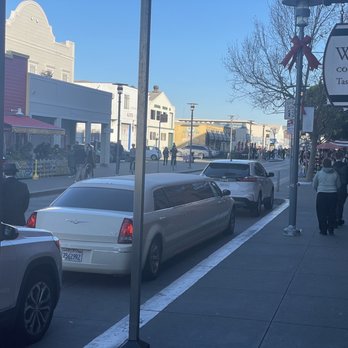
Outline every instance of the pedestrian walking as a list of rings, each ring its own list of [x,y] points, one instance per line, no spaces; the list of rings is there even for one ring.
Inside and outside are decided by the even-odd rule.
[[[70,176],[72,177],[76,175],[76,166],[74,150],[71,146],[70,144],[68,145],[67,146],[67,156],[69,172]]]
[[[337,192],[337,196],[336,219],[336,226],[340,226],[344,224],[343,216],[343,212],[344,206],[347,196],[348,171],[348,168],[347,163],[343,162],[343,157],[344,159],[343,153],[337,151],[336,156],[336,160],[334,164],[333,165],[334,171],[335,169],[338,174],[340,179],[341,185]]]
[[[130,173],[133,174],[134,174],[135,168],[136,152],[135,144],[132,144],[132,146],[129,152],[130,164]]]
[[[170,151],[171,155],[171,166],[173,170],[176,165],[177,152],[178,152],[177,148],[175,143],[174,142]]]
[[[86,164],[86,152],[83,145],[77,143],[74,145],[74,149],[76,168],[76,172],[75,181],[78,181],[83,179],[84,168]]]
[[[3,167],[4,178],[3,179],[3,187],[2,189],[4,206],[3,209],[3,213],[2,222],[13,225],[17,225],[24,226],[26,222],[25,217],[25,213],[28,208],[29,204],[30,196],[28,188],[26,184],[20,181],[15,177],[18,170],[14,163],[5,163]]]
[[[317,193],[316,202],[316,209],[317,217],[319,225],[320,234],[325,235],[328,233],[333,236],[335,227],[336,217],[337,195],[337,191],[341,185],[339,176],[336,171],[332,167],[331,161],[328,157],[323,160],[323,166],[321,170],[317,172],[313,180],[313,186]]]
[[[165,147],[162,153],[163,153],[163,165],[165,165],[165,167],[168,163],[169,154],[169,150],[168,147]]]
[[[120,169],[120,164],[121,158],[123,157],[124,149],[120,139],[118,141],[115,146],[115,150],[116,166],[116,173],[118,176]]]
[[[92,177],[93,179],[94,175],[94,170],[96,166],[95,152],[93,147],[89,144],[87,144],[86,151],[86,163],[84,173],[84,178]]]

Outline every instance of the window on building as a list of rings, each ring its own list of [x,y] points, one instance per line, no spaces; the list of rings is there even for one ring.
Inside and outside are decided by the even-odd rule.
[[[64,72],[63,70],[62,75],[62,81],[68,82],[69,80],[69,73],[68,72]]]
[[[161,111],[157,111],[156,114],[156,120],[158,120],[159,122],[161,115]]]
[[[37,64],[35,63],[29,63],[29,72],[35,74],[37,74]]]
[[[124,97],[124,109],[129,109],[130,107],[130,95],[125,94]]]
[[[150,132],[150,140],[156,140],[157,138],[157,137],[156,134],[157,136],[156,132]]]
[[[155,120],[156,118],[156,111],[155,110],[151,110],[150,119]]]
[[[161,141],[166,141],[166,133],[161,133]]]
[[[163,114],[162,112],[161,121],[163,123],[167,123],[168,121],[168,114],[164,112]]]

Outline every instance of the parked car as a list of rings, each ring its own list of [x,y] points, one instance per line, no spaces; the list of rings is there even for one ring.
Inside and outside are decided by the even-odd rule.
[[[70,271],[110,274],[126,274],[130,272],[133,231],[133,214],[134,176],[124,176],[90,179],[73,184],[46,208],[34,212],[28,220],[28,226],[48,229],[60,238],[63,258],[63,270]],[[228,190],[222,192],[216,183],[210,179],[191,174],[167,173],[146,174],[144,194],[144,219],[142,264],[144,277],[151,280],[157,276],[162,262],[190,247],[224,231],[230,233],[234,233],[235,219],[234,202]]]
[[[62,262],[58,237],[53,236],[50,232],[40,229],[32,229],[25,227],[0,224],[0,323],[2,329],[6,328],[19,344],[30,344],[39,341],[47,330],[50,324],[52,316],[60,295],[61,283]]]
[[[161,152],[158,147],[152,146],[146,146],[146,159],[157,160],[161,159]]]
[[[209,163],[202,172],[201,175],[205,177],[213,178],[222,190],[226,189],[230,190],[231,194],[234,199],[236,204],[248,208],[254,216],[259,216],[261,212],[262,203],[266,209],[272,209],[274,201],[274,185],[271,178],[275,174],[271,172],[268,173],[261,163],[255,160],[216,160]]]
[[[192,150],[194,158],[201,158],[199,159],[215,157],[219,154],[219,151],[213,150],[210,148],[206,146],[200,145],[196,145],[192,144]],[[190,146],[188,145],[177,149],[179,150],[178,151],[177,156],[182,157],[189,156],[190,150]]]

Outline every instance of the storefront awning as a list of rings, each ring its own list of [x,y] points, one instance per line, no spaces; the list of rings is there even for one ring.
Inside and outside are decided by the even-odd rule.
[[[50,135],[65,135],[65,129],[57,127],[53,125],[40,121],[27,116],[4,116],[4,129],[10,131],[14,133],[31,134]]]

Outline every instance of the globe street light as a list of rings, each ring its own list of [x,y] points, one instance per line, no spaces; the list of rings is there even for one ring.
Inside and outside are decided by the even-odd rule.
[[[116,155],[116,175],[120,174],[119,173],[120,167],[120,149],[121,145],[120,141],[120,137],[121,117],[121,96],[123,92],[123,88],[122,85],[118,85],[117,87],[118,99],[118,112],[117,131],[117,136]]]
[[[190,141],[189,164],[189,168],[191,168],[192,164],[192,145],[193,127],[193,112],[195,108],[196,105],[199,105],[196,103],[188,103],[189,106],[190,104],[191,114],[190,131]]]

